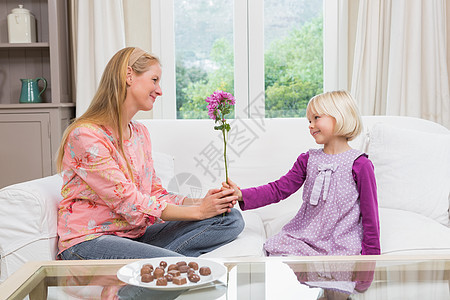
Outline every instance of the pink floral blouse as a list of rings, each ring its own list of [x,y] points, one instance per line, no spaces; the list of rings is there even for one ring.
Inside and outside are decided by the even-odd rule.
[[[140,236],[145,232],[146,227],[161,221],[160,216],[168,203],[179,205],[183,203],[184,197],[167,192],[162,186],[160,180],[155,174],[151,152],[151,143],[149,133],[145,126],[133,120],[130,124],[132,133],[131,138],[125,141],[123,147],[133,173],[133,179],[129,176],[126,162],[120,154],[117,146],[117,142],[108,128],[90,124],[82,125],[71,132],[66,143],[63,161],[63,182],[62,193],[63,199],[60,203],[58,217],[59,253],[78,243],[98,237],[105,234],[111,234],[124,237],[135,238]]]

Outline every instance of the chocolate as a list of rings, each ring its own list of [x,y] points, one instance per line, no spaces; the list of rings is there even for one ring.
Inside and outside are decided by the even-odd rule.
[[[177,276],[179,277],[174,277],[172,282],[175,284],[180,285],[186,284],[187,283],[187,279],[186,278],[182,276]]]
[[[154,270],[153,275],[156,279],[157,278],[163,277],[165,272],[164,269],[163,269],[159,267],[158,267]]]
[[[157,279],[156,284],[158,286],[167,286],[167,279],[165,277],[161,277]]]
[[[147,267],[149,267],[151,270],[152,272],[154,269],[154,268],[152,264],[144,264],[142,267],[142,268]]]
[[[169,274],[164,275],[164,276],[167,280],[168,282],[172,282],[174,276],[168,273]]]
[[[193,269],[196,270],[200,269],[199,268],[198,264],[195,262],[189,262],[188,266]]]
[[[183,266],[181,265],[186,265],[188,264],[184,261],[180,261],[176,263],[178,267]]]
[[[190,268],[186,265],[182,265],[180,266],[179,267],[179,271],[182,273],[187,273]]]
[[[163,261],[160,262],[160,267],[164,268],[165,269],[167,265],[167,262]]]
[[[189,275],[188,277],[189,281],[196,283],[196,282],[200,281],[200,276],[195,273],[191,273],[190,277]]]
[[[140,273],[141,276],[145,274],[151,274],[152,271],[153,270],[149,268],[151,267],[147,267],[145,266],[141,268]]]
[[[175,264],[170,264],[167,269],[168,271],[173,270],[178,270],[178,266]]]
[[[167,272],[169,273],[168,274],[172,275],[173,277],[177,277],[181,275],[180,271],[178,270],[171,270]]]
[[[199,270],[200,275],[205,276],[210,275],[211,273],[211,269],[208,267],[201,267]]]
[[[155,279],[154,278],[152,274],[145,274],[141,276],[141,281],[145,283],[151,282]]]

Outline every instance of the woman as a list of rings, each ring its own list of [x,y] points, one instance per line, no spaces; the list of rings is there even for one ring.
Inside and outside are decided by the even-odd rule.
[[[59,172],[63,174],[62,200],[60,204],[58,217],[59,255],[62,259],[102,259],[147,258],[167,256],[197,256],[215,249],[235,239],[242,230],[244,223],[239,212],[232,208],[236,202],[237,197],[232,195],[233,190],[212,189],[201,199],[192,199],[169,193],[162,187],[153,167],[150,138],[146,127],[131,119],[139,110],[150,111],[157,97],[163,95],[160,87],[161,69],[159,60],[141,49],[132,47],[123,49],[116,53],[107,64],[97,91],[87,111],[66,129],[60,146],[57,164]]]

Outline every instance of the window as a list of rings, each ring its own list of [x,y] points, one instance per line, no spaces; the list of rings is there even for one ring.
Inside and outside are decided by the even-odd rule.
[[[325,8],[322,0],[152,0],[152,49],[161,59],[163,66],[163,76],[162,81],[163,99],[155,105],[154,118],[207,118],[205,98],[218,89],[233,93],[237,99],[235,111],[236,115],[243,118],[274,117],[304,117],[307,102],[313,95],[323,92],[327,79],[334,88],[343,82],[333,83],[334,79],[342,76],[342,72],[332,72],[324,76],[324,62],[329,61],[334,71],[337,67],[338,51],[323,49],[326,43],[337,44],[340,40],[338,33],[342,26],[334,26],[339,22],[336,12],[345,8],[346,1],[338,0]],[[323,34],[324,22],[333,30]],[[328,52],[329,59],[323,59]]]
[[[233,19],[233,2],[228,0],[173,0],[174,4],[176,80],[176,98],[177,118],[207,118],[205,98],[218,89],[234,94],[234,80]]]
[[[323,40],[322,36],[323,20],[322,0],[264,0],[264,57],[265,75],[264,79],[265,89],[265,117],[304,117],[307,103],[311,97],[323,91]]]

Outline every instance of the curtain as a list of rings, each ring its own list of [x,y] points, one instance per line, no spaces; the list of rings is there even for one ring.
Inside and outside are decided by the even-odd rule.
[[[450,128],[450,111],[449,80],[447,64],[446,5],[446,0],[360,0],[359,5],[351,90],[357,101],[363,115],[397,115],[417,117],[433,121]]]
[[[106,64],[117,51],[125,47],[125,37],[123,5],[122,0],[72,0],[71,4],[72,38],[74,61],[76,100],[76,118],[84,113],[88,107],[96,91]]]

